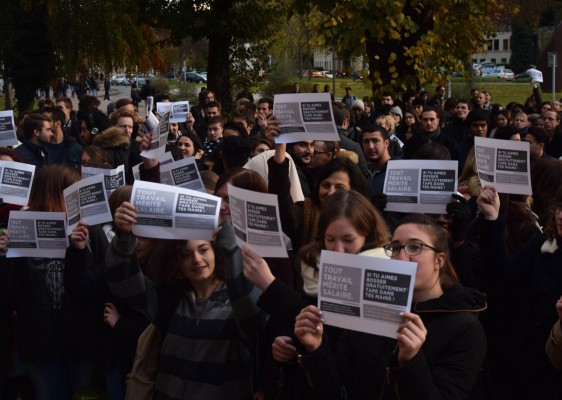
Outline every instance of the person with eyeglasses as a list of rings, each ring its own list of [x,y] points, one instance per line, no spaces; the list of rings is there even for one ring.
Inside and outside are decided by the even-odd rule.
[[[546,153],[556,158],[560,158],[562,155],[562,131],[560,127],[560,112],[550,110],[543,113],[545,124],[544,128],[549,138],[549,142],[545,145],[545,149]]]
[[[562,388],[560,384],[562,373],[551,366],[545,356],[544,345],[552,326],[557,321],[558,316],[553,306],[562,295],[562,198],[562,188],[558,189],[551,202],[550,216],[545,225],[544,232],[533,235],[514,252],[508,255],[505,248],[505,221],[507,217],[500,212],[500,198],[495,188],[491,186],[485,186],[477,201],[481,215],[479,222],[480,237],[479,242],[482,264],[487,273],[484,290],[488,293],[490,307],[487,319],[493,321],[494,325],[486,325],[490,347],[493,351],[489,359],[491,371],[503,398],[530,398],[553,399],[562,396]],[[501,204],[502,209],[506,206]]]
[[[398,327],[396,339],[388,338],[345,329],[334,355],[324,336],[323,315],[317,307],[309,306],[303,309],[296,319],[294,332],[304,349],[301,355],[301,365],[308,370],[317,399],[340,399],[343,392],[348,400],[369,398],[388,399],[466,399],[473,391],[486,355],[486,341],[485,334],[476,314],[486,308],[485,295],[473,289],[460,287],[454,268],[450,262],[446,231],[428,216],[420,214],[408,214],[394,231],[391,242],[384,247],[385,253],[394,259],[417,263],[413,297],[412,311],[402,313],[403,323]]]
[[[318,232],[314,241],[302,247],[298,253],[296,260],[302,285],[295,291],[271,273],[268,262],[248,248],[244,247],[244,273],[247,279],[262,291],[258,304],[270,317],[270,323],[285,332],[277,336],[272,345],[273,358],[282,366],[283,385],[276,394],[277,398],[287,399],[299,398],[313,398],[300,367],[295,362],[302,347],[292,335],[295,318],[305,306],[317,303],[319,270],[318,265],[322,250],[353,254],[359,253],[375,257],[387,258],[382,247],[388,240],[388,229],[381,215],[363,195],[353,190],[345,191],[340,189],[326,199],[321,211],[318,223]],[[329,333],[331,346],[335,349],[342,330],[331,326]]]

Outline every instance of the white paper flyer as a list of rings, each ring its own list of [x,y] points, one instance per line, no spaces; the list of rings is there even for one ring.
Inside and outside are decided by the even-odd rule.
[[[446,205],[452,201],[451,195],[457,191],[458,179],[457,181],[458,162],[449,160],[388,160],[383,193],[387,195],[387,204],[385,211],[411,212],[441,214],[446,213]]]
[[[410,311],[417,265],[416,263],[343,253],[334,252],[323,250],[321,254],[319,275],[318,306],[323,313],[326,324],[334,326],[386,337],[396,338],[398,326],[403,322],[400,313]]]
[[[5,111],[0,111],[0,146],[3,147],[17,145],[18,143],[17,135],[15,127],[14,120],[13,110],[9,110]]]
[[[151,148],[148,150],[143,150],[140,155],[143,157],[153,159],[159,159],[163,155],[165,151],[165,147],[167,143],[167,138],[169,130],[169,123],[170,113],[168,112],[162,115],[158,124],[156,130],[152,131],[152,135]]]
[[[187,115],[190,109],[189,101],[180,101],[176,102],[157,102],[157,113],[161,116],[170,111],[170,117],[169,122],[178,123],[182,123],[186,121]]]
[[[114,169],[110,169],[87,167],[82,167],[82,179],[92,176],[100,174],[104,176],[104,183],[106,191],[107,199],[113,191],[120,187],[125,185],[125,176],[124,165],[121,165]]]
[[[194,157],[189,157],[169,164],[161,165],[160,170],[160,175],[161,183],[163,184],[195,190],[206,193],[206,190],[202,180]]]
[[[95,225],[107,222],[112,221],[112,218],[107,199],[106,189],[104,183],[104,176],[100,174],[83,179],[64,189],[63,193],[66,206],[68,221],[68,234],[70,235],[78,223],[81,219],[90,225]]]
[[[286,258],[288,257],[283,234],[280,223],[278,199],[276,195],[251,191],[235,187],[228,183],[228,193],[230,208],[230,212],[236,237],[237,244],[241,247],[246,244],[262,257],[271,257]]]
[[[331,98],[329,93],[313,93],[299,94],[280,94],[274,96],[274,100],[273,113],[279,121],[280,133],[276,138],[276,143],[290,143],[313,140],[334,141],[340,140],[335,123],[331,103]]]
[[[478,176],[483,186],[486,185],[493,185],[498,192],[512,194],[532,195],[532,191],[530,175],[530,146],[528,142],[492,139],[475,137],[475,158],[478,172]]]
[[[29,203],[28,202],[32,185],[36,167],[33,165],[11,161],[6,161],[0,160],[0,197],[4,203],[25,206]]]
[[[212,240],[213,232],[217,227],[221,201],[219,197],[196,191],[167,185],[141,181],[134,182],[131,200],[136,209],[137,215],[137,223],[133,225],[133,234],[140,236],[166,239],[205,240]]]
[[[62,212],[43,212],[21,211],[11,211],[8,223],[8,230],[10,234],[10,239],[6,258],[27,257],[64,258],[69,243],[66,231],[66,215]]]

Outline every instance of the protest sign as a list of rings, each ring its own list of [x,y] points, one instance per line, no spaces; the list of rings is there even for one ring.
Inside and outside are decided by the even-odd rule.
[[[457,177],[458,165],[457,161],[441,160],[388,160],[383,193],[387,195],[387,204],[384,211],[415,212],[421,212],[441,214],[446,212],[446,205],[452,200],[451,195],[457,191]]]
[[[280,133],[276,139],[276,143],[290,143],[302,141],[318,140],[329,141],[340,141],[335,123],[331,103],[331,98],[329,93],[310,93],[308,94],[282,94],[274,96],[274,102],[273,113],[279,121]]]
[[[188,113],[190,109],[189,101],[180,101],[176,102],[157,102],[157,113],[161,116],[170,111],[170,117],[169,122],[178,123],[182,123],[186,121]]]
[[[532,195],[532,191],[530,175],[530,146],[528,142],[494,139],[475,137],[475,159],[478,172],[478,176],[483,186],[488,184],[493,185],[498,192],[503,193],[528,195]]]
[[[202,180],[194,157],[188,157],[165,165],[161,165],[160,170],[161,183],[163,184],[195,190],[206,193],[206,190]]]
[[[140,236],[166,239],[207,240],[212,239],[214,229],[218,226],[218,215],[220,210],[221,198],[193,190],[143,181],[135,181],[132,192],[131,201],[136,208],[137,216],[137,222],[133,227],[133,234]]]
[[[236,237],[237,244],[241,247],[246,244],[262,257],[275,257],[284,258],[288,257],[283,234],[280,223],[278,199],[276,195],[256,192],[235,187],[228,183],[228,195],[230,207],[230,212]]]
[[[18,144],[17,134],[15,128],[13,110],[8,110],[6,111],[0,111],[0,146],[4,147],[16,145]]]
[[[169,129],[169,125],[170,111],[162,115],[156,129],[152,131],[152,135],[151,146],[149,150],[143,150],[140,155],[143,157],[153,159],[159,159],[163,155],[165,151],[165,147],[167,143],[167,138]]]
[[[29,203],[28,202],[36,167],[33,165],[11,161],[6,161],[0,160],[0,198],[2,198],[4,203],[25,206]]]
[[[66,215],[62,212],[43,212],[21,211],[11,211],[8,223],[8,230],[10,234],[10,240],[8,246],[7,258],[29,257],[64,258],[69,243],[66,231]]]
[[[326,324],[334,326],[387,337],[396,338],[398,326],[402,323],[401,312],[410,312],[417,265],[416,263],[343,253],[334,252],[323,250],[321,254],[320,263],[318,297],[318,306],[323,313]]]
[[[63,193],[66,206],[66,212],[68,220],[68,234],[70,235],[81,219],[90,225],[95,225],[107,222],[112,221],[112,217],[107,200],[106,189],[104,183],[105,178],[102,174],[89,177],[81,180],[64,189]]]
[[[114,190],[120,187],[125,185],[125,178],[124,165],[121,165],[114,169],[96,168],[82,166],[81,173],[82,171],[82,179],[90,177],[96,175],[103,175],[107,199]]]

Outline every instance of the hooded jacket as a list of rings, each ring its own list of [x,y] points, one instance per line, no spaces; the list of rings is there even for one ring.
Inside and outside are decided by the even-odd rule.
[[[126,184],[132,184],[134,180],[132,171],[132,167],[142,162],[142,158],[140,156],[140,146],[139,142],[131,141],[128,135],[116,129],[109,129],[94,138],[93,145],[104,149],[112,168],[116,168],[120,165],[125,165]]]
[[[441,297],[412,305],[413,311],[420,316],[428,333],[425,341],[417,355],[405,367],[399,367],[397,359],[397,343],[394,339],[347,330],[342,337],[335,355],[330,352],[329,346],[324,340],[321,347],[314,352],[303,357],[304,363],[309,371],[315,388],[317,398],[328,399],[339,399],[342,393],[347,393],[348,400],[369,398],[392,399],[463,399],[468,398],[476,382],[486,354],[486,342],[485,333],[475,314],[486,308],[485,295],[473,289],[456,285],[446,290]]]

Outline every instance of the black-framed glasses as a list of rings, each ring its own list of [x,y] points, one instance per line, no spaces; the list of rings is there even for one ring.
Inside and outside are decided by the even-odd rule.
[[[422,251],[424,247],[426,247],[436,252],[441,252],[441,250],[429,245],[422,242],[415,242],[409,242],[403,245],[396,243],[391,243],[384,246],[383,247],[386,255],[390,257],[397,257],[403,248],[407,255],[414,256],[419,255]]]

